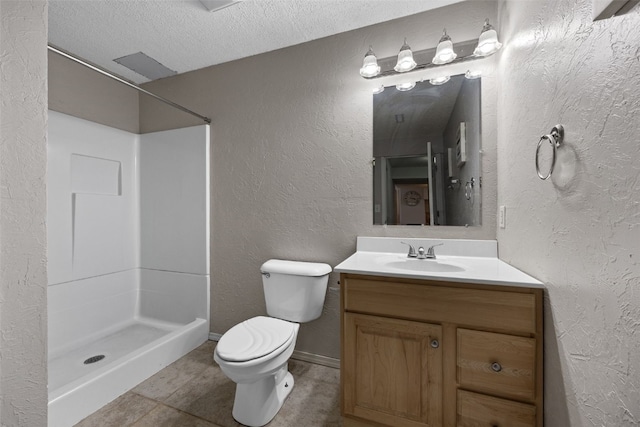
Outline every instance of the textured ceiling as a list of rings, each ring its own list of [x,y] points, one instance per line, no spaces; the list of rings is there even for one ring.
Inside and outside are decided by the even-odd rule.
[[[114,59],[139,52],[143,52],[169,68],[181,73],[270,51],[455,3],[462,0],[246,0],[233,6],[211,13],[197,0],[49,0],[49,42],[54,45],[137,83],[143,83],[150,80],[112,61]]]
[[[450,81],[443,85],[432,85],[427,82],[417,82],[416,87],[409,91],[403,92],[397,90],[393,87],[388,88],[381,93],[373,96],[373,126],[374,144],[388,145],[388,141],[397,142],[419,139],[426,140],[433,135],[442,135],[450,118],[460,91],[464,82],[479,82],[479,80],[467,80],[463,75],[451,76]],[[405,120],[401,123],[396,123],[396,117],[400,113]]]

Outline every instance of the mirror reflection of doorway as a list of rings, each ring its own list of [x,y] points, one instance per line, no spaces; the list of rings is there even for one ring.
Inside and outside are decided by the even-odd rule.
[[[375,160],[373,174],[374,186],[380,190],[374,193],[374,223],[401,225],[441,225],[446,224],[445,213],[445,183],[446,165],[443,165],[443,156],[438,153],[432,154],[432,142],[426,142],[427,155],[397,157],[391,158],[381,157]],[[411,193],[407,199],[405,193]]]
[[[417,183],[412,180],[398,180],[393,180],[394,192],[394,209],[398,225],[428,225],[431,223],[429,198],[429,187],[428,183]]]

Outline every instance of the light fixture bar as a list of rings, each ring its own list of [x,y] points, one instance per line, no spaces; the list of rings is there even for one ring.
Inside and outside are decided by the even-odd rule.
[[[441,65],[431,63],[432,59],[436,51],[436,47],[419,51],[413,53],[414,60],[417,62],[417,66],[410,71],[401,73],[393,70],[397,60],[397,56],[387,57],[382,59],[378,59],[378,64],[381,68],[381,72],[373,77],[363,77],[370,80],[393,75],[407,75],[416,71],[429,69],[481,59],[485,58],[476,56],[472,53],[478,44],[478,39],[455,43],[453,47],[459,57],[448,63]]]
[[[213,12],[220,10],[238,3],[244,0],[199,0],[200,2],[208,11]]]
[[[211,123],[211,119],[207,117],[194,112],[174,102],[146,90],[135,84],[104,69],[94,64],[92,64],[74,55],[52,45],[48,44],[47,49],[69,59],[77,63],[95,71],[103,75],[119,82],[139,91],[160,101],[184,112],[199,118],[209,125]]]

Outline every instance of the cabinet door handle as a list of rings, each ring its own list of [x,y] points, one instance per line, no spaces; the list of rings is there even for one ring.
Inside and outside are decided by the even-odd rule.
[[[430,344],[432,348],[437,349],[439,346],[439,341],[436,339],[432,339],[434,340],[431,340]]]
[[[491,364],[491,369],[495,372],[500,372],[502,369],[501,363],[495,362]]]

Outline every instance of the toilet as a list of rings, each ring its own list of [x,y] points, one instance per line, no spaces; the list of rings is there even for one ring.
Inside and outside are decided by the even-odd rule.
[[[232,415],[235,420],[244,425],[255,427],[266,425],[275,417],[293,388],[294,380],[288,369],[288,361],[294,350],[300,323],[312,321],[320,317],[323,309],[329,274],[333,270],[328,264],[271,259],[267,261],[261,266],[262,280],[268,316],[257,316],[242,322],[228,330],[220,339],[214,351],[214,359],[226,375],[237,384]]]

